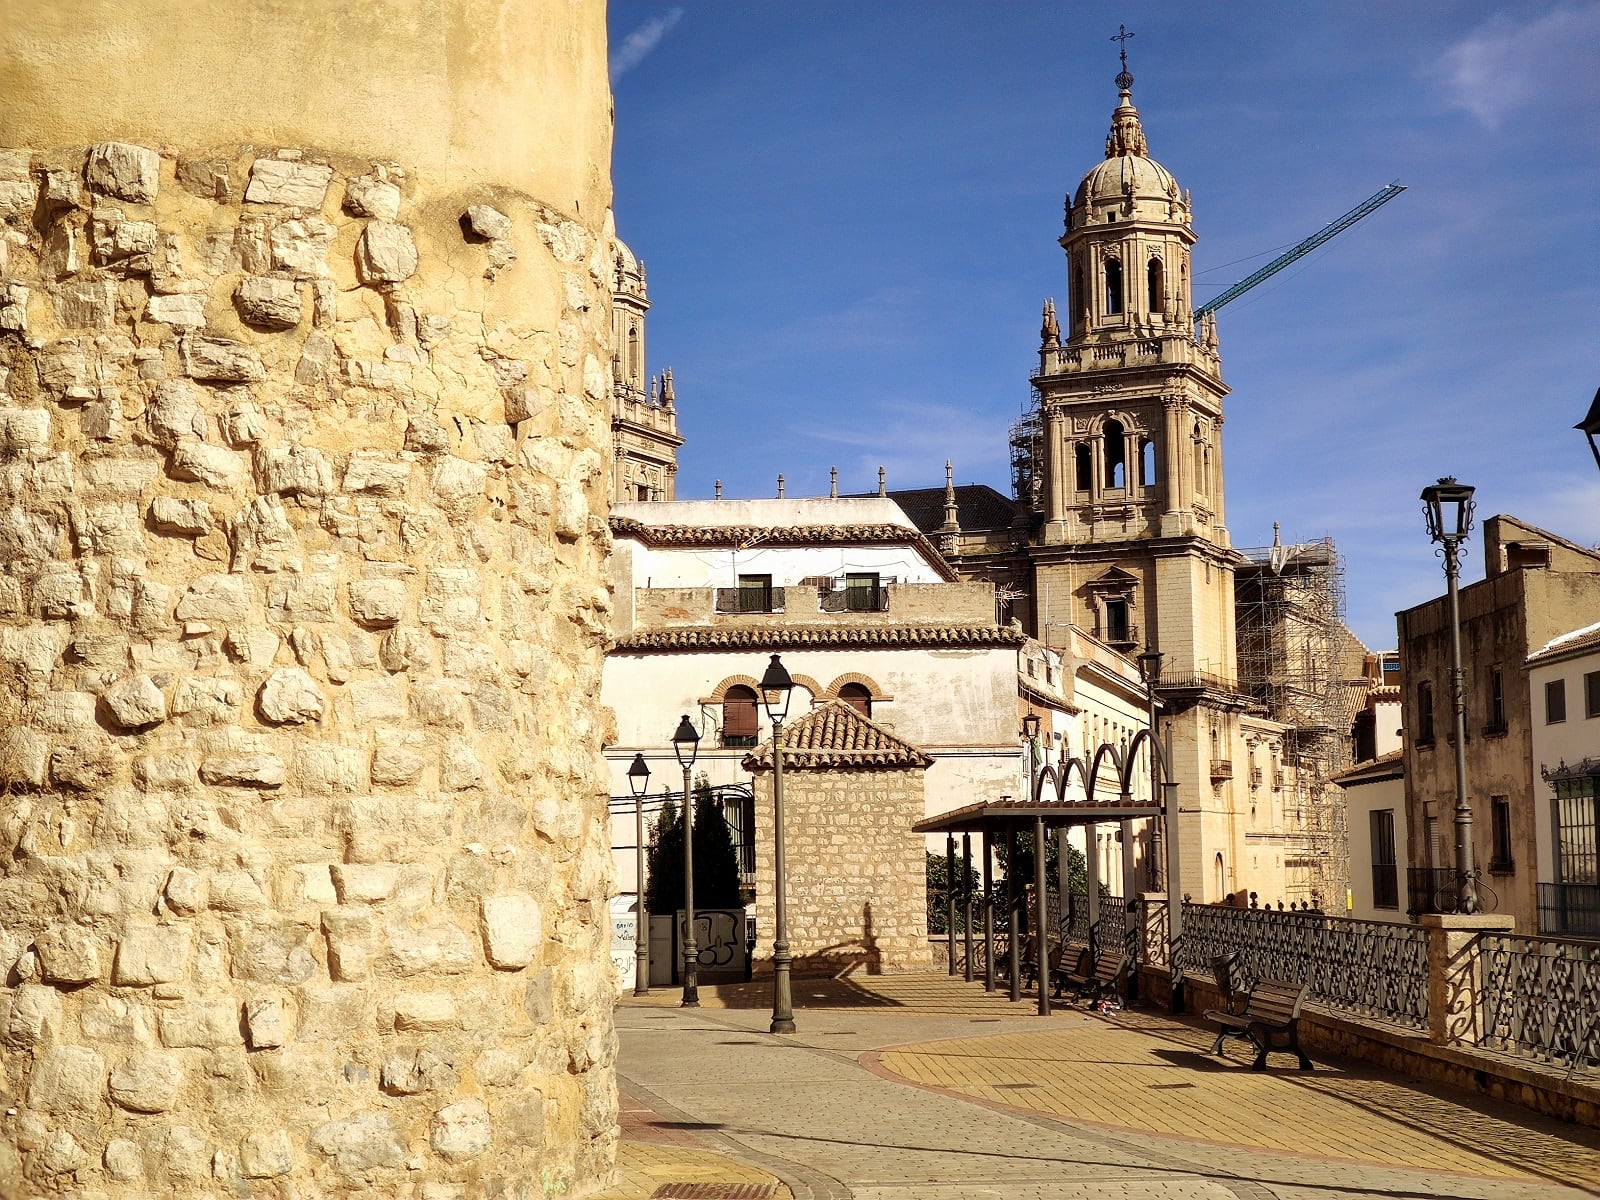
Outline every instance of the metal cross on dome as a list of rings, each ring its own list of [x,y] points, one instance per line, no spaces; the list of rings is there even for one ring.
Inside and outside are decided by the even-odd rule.
[[[1127,64],[1126,41],[1137,34],[1127,31],[1124,24],[1119,23],[1119,33],[1109,39],[1120,43],[1121,70],[1115,81],[1120,90],[1128,90],[1134,81],[1134,77],[1128,72]]]

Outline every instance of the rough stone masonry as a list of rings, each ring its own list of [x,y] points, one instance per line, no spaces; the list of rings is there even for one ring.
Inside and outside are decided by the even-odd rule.
[[[606,838],[596,699],[608,623],[606,407],[611,260],[606,157],[560,172],[451,169],[463,131],[374,153],[372,130],[307,122],[320,141],[245,140],[251,120],[280,133],[291,121],[228,95],[258,85],[214,62],[215,128],[190,104],[167,141],[133,100],[120,137],[118,82],[68,128],[111,131],[79,141],[0,143],[0,827],[0,1196],[420,1198],[581,1194],[608,1177],[615,1139]],[[479,5],[512,60],[518,19],[536,42],[568,42],[569,108],[603,122],[605,97],[603,13],[598,4]],[[437,16],[452,30],[465,4],[352,3],[363,22],[392,17],[397,39]],[[124,26],[176,20],[173,5],[63,3]],[[73,48],[42,13],[30,50],[46,73]],[[427,113],[439,72],[412,81],[390,56],[391,87]],[[539,189],[588,172],[587,200]],[[180,27],[125,45],[158,58]],[[310,5],[287,4],[259,23],[308,21]],[[610,135],[548,138],[552,156]],[[285,30],[238,29],[253,51]],[[43,103],[38,87],[8,94],[8,106]]]

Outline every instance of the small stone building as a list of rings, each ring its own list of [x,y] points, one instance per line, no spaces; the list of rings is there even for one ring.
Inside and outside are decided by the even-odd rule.
[[[788,932],[796,974],[836,973],[864,969],[869,974],[915,969],[928,963],[925,840],[911,828],[924,814],[924,775],[933,758],[857,712],[847,701],[834,700],[817,707],[785,729],[783,756],[787,881]],[[775,927],[772,821],[759,821],[756,851],[757,964],[770,970]],[[754,774],[757,812],[773,812],[773,742],[769,740],[743,759],[745,768]]]

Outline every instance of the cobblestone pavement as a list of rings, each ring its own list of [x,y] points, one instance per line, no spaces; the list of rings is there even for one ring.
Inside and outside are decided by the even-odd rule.
[[[701,1010],[675,1008],[676,992],[628,1001],[618,1010],[623,1088],[667,1127],[695,1136],[709,1151],[783,1179],[797,1200],[821,1197],[867,1200],[1328,1200],[1339,1197],[1458,1197],[1479,1200],[1551,1200],[1600,1195],[1600,1137],[1514,1108],[1350,1063],[1318,1063],[1317,1071],[1250,1073],[1237,1047],[1228,1063],[1206,1056],[1208,1034],[1162,1014],[1135,1012],[1109,1020],[1068,1008],[1046,1018],[943,976],[923,975],[856,982],[796,981],[796,1036],[767,1035],[766,986],[701,987]]]

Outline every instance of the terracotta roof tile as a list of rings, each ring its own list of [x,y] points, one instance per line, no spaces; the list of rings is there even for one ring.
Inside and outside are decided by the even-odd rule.
[[[786,770],[849,767],[880,769],[931,766],[932,758],[861,714],[845,702],[835,700],[815,707],[810,713],[785,727],[783,762]],[[772,765],[772,743],[770,739],[744,758],[743,767],[750,771],[770,770]]]
[[[642,652],[693,649],[723,650],[744,649],[780,650],[835,646],[913,648],[930,647],[997,648],[1023,645],[1025,638],[1019,629],[984,625],[870,626],[739,626],[696,627],[637,632],[617,639],[612,652]]]

